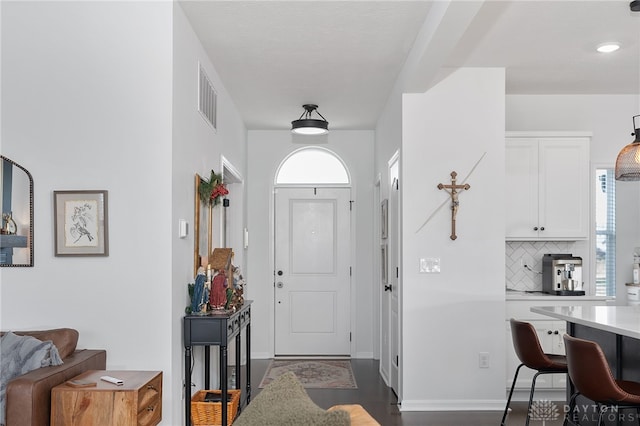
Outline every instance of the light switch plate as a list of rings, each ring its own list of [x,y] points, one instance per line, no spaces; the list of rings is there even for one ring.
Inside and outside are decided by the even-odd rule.
[[[419,258],[419,273],[441,273],[440,264],[440,258]]]

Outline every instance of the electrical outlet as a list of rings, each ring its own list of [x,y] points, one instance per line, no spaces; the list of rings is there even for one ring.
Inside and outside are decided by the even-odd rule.
[[[480,352],[479,355],[479,368],[489,368],[490,364],[490,360],[489,353],[487,352]]]
[[[520,259],[520,263],[521,267],[532,267],[533,265],[533,260],[530,255],[524,254]]]

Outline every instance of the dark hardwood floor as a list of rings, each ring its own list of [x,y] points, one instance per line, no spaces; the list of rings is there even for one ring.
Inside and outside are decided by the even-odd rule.
[[[346,389],[307,389],[308,394],[316,404],[323,408],[328,408],[337,404],[361,404],[382,426],[499,426],[503,411],[496,412],[476,411],[441,412],[399,412],[397,404],[397,398],[391,389],[387,387],[379,375],[379,366],[378,361],[365,359],[352,359],[352,365],[358,387],[354,390]],[[258,387],[271,360],[252,360],[252,397],[258,395],[260,391]],[[526,403],[516,402],[511,404],[513,409],[507,420],[508,425],[523,425],[525,421]],[[557,421],[545,421],[544,426],[554,426],[562,424],[562,418]],[[541,420],[533,420],[529,423],[533,426],[544,424]]]

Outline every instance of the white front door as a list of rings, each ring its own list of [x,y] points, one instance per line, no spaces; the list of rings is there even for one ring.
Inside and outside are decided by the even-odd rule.
[[[350,355],[350,188],[276,188],[275,196],[275,355]]]

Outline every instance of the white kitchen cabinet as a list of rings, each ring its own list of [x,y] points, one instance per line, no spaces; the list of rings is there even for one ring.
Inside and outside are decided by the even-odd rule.
[[[545,353],[559,354],[565,355],[563,335],[566,331],[566,323],[563,321],[547,320],[535,320],[530,322],[535,328],[542,348]],[[521,364],[513,347],[509,321],[507,321],[507,347],[509,348],[507,352],[507,387],[510,388],[516,368]],[[566,374],[543,374],[538,376],[536,383],[536,389],[565,389],[566,383]],[[516,389],[525,389],[530,390],[533,378],[537,371],[524,367],[520,369],[516,385]]]
[[[589,214],[589,153],[590,137],[576,134],[561,136],[552,136],[543,134],[507,133],[506,148],[506,239],[531,241],[540,240],[574,240],[587,239],[589,232],[588,222]]]

